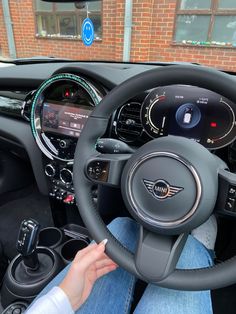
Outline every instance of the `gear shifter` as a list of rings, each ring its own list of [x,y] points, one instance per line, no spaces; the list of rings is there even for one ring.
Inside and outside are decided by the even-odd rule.
[[[18,252],[20,253],[12,260],[7,269],[1,289],[1,302],[4,308],[17,301],[26,300],[30,303],[38,294],[55,276],[64,266],[64,264],[59,254],[52,249],[47,247],[37,246],[39,232],[40,230],[40,226],[38,222],[32,219],[22,221],[20,228],[16,246]],[[14,304],[11,305],[10,310],[14,307],[14,313],[19,313],[19,308],[17,312]]]
[[[25,266],[31,269],[32,270],[37,270],[39,266],[39,262],[37,253],[36,252],[36,246],[38,241],[38,237],[40,229],[40,224],[36,221],[32,219],[27,219],[29,220],[23,220],[21,224],[18,236],[16,247],[17,250],[22,257]]]

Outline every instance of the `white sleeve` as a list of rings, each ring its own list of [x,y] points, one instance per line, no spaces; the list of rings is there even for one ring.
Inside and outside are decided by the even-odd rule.
[[[63,290],[58,287],[54,287],[45,295],[39,298],[26,312],[26,314],[43,314],[47,313],[54,314],[74,314],[74,312],[67,296],[64,292]]]

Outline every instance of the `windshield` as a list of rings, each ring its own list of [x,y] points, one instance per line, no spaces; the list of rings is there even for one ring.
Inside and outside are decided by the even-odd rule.
[[[184,62],[197,63],[225,70],[236,71],[236,0],[122,0],[82,1],[75,3],[51,3],[38,0],[5,0],[0,2],[0,60],[8,60],[22,58],[31,58],[40,59],[44,57],[49,57],[78,60],[95,60],[137,62]]]

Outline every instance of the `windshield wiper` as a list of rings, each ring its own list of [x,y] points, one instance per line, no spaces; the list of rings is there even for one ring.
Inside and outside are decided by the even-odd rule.
[[[160,66],[177,65],[189,64],[196,65],[202,65],[198,63],[185,62],[177,61],[170,62],[154,61],[130,62],[117,61],[105,60],[78,60],[66,58],[49,57],[45,56],[33,56],[35,57],[26,58],[22,58],[3,60],[0,59],[0,62],[5,63],[9,63],[17,65],[30,64],[44,63],[63,62],[83,62],[104,63],[114,63],[131,64],[135,64],[154,65]]]
[[[0,59],[0,62],[5,63],[12,63],[17,65],[20,64],[31,64],[38,63],[55,62],[68,62],[68,61],[72,62],[77,60],[73,60],[65,58],[45,57],[47,56],[33,56],[35,57],[27,58],[22,58],[3,60]]]
[[[39,56],[40,57],[34,56],[36,57],[26,58],[19,58],[12,61],[16,64],[25,64],[38,63],[55,62],[61,62],[76,61],[66,58],[57,58],[53,57]]]
[[[149,64],[160,65],[199,65],[197,66],[201,65],[200,63],[192,62],[177,61],[167,62],[151,61],[149,61],[145,63]]]

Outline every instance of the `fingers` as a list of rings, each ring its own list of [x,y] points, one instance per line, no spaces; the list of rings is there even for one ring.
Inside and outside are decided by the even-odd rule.
[[[116,265],[109,265],[111,266],[106,266],[100,269],[98,269],[96,273],[97,273],[97,279],[107,274],[112,271],[116,270],[118,266]]]
[[[93,264],[98,261],[103,257],[106,243],[107,241],[103,240],[99,245],[92,246],[94,247],[89,249],[84,253],[83,251],[80,255],[78,252],[78,258],[75,260],[79,262],[78,267],[79,267],[81,271],[85,271],[88,268]]]
[[[100,260],[95,263],[96,270],[97,269],[99,269],[106,266],[115,265],[117,266],[117,264],[113,262],[110,258],[104,258]]]
[[[77,252],[76,257],[75,255],[74,261],[76,262],[86,254],[93,250],[98,246],[96,245],[98,244],[94,243],[81,250]]]
[[[106,239],[104,239],[100,244],[96,244],[96,243],[91,244],[85,248],[77,252],[77,253],[74,259],[75,262],[79,261],[80,259],[88,253],[90,252],[100,245],[104,244],[104,249],[105,251],[105,246],[108,240]]]

